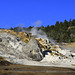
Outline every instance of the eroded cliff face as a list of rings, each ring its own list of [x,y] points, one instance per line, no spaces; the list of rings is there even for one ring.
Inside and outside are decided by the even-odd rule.
[[[26,64],[26,60],[28,65],[30,63],[27,61],[36,61],[43,62],[47,62],[51,64],[52,63],[60,64],[61,61],[61,63],[64,62],[62,63],[67,62],[65,63],[69,62],[70,64],[75,63],[74,60],[75,62],[75,53],[70,51],[71,50],[62,50],[59,46],[54,44],[50,41],[48,39],[36,38],[33,36],[33,34],[25,32],[15,32],[12,30],[6,30],[2,29],[4,30],[0,30],[0,56],[12,63],[17,63],[15,64],[19,63],[22,64]],[[33,65],[33,62],[32,63]]]

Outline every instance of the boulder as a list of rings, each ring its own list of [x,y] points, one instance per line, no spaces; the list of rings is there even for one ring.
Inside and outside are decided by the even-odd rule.
[[[23,50],[26,55],[34,60],[39,61],[43,59],[42,51],[40,46],[37,40],[33,39],[32,39],[27,43],[29,44],[25,44],[27,45],[23,47]]]

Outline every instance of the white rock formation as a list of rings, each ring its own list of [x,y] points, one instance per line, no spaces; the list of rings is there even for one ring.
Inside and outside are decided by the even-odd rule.
[[[55,47],[50,44],[48,40],[44,40],[43,38],[42,42],[40,41],[39,43],[37,40],[33,39],[30,40],[27,44],[24,42],[19,39],[21,38],[18,38],[18,37],[5,32],[1,33],[0,34],[0,56],[4,57],[5,59],[13,63],[19,64],[32,65],[48,66],[55,65],[65,66],[70,67],[68,66],[72,67],[72,64],[75,64],[75,53],[74,53],[69,50],[62,50],[58,47],[60,46],[55,46]],[[40,46],[40,42],[41,44],[43,47]],[[68,58],[63,58],[66,56]],[[45,52],[45,55],[42,54]],[[34,60],[36,61],[33,61]]]

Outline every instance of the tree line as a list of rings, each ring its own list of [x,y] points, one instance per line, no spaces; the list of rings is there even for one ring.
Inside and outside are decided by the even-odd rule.
[[[58,42],[75,42],[75,20],[74,18],[71,22],[71,18],[69,21],[65,20],[63,21],[65,22],[61,22],[57,21],[55,25],[50,25],[52,26],[47,25],[45,28],[43,25],[40,27],[38,27],[38,31],[40,29],[44,31],[50,39],[51,37],[52,39],[57,41]],[[30,26],[28,28],[22,27],[24,28],[18,27],[17,27],[12,28],[12,27],[9,29],[16,31],[28,30],[29,31],[34,27]]]

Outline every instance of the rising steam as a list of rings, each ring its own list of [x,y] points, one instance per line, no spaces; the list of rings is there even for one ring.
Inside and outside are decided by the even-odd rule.
[[[35,27],[31,29],[30,33],[34,34],[35,36],[36,34],[36,38],[39,38],[48,39],[46,33],[41,30],[42,29],[38,30],[37,27]]]
[[[37,38],[39,38],[46,39],[50,41],[54,44],[56,42],[50,38],[47,37],[46,33],[41,30],[42,29],[38,30],[38,29],[37,25],[38,26],[43,22],[39,20],[33,23],[33,24],[36,26],[31,29],[32,30],[27,30],[27,28],[25,29],[24,30],[22,26],[24,26],[22,24],[18,25],[18,31],[27,32],[33,33],[31,34],[33,35]]]
[[[42,21],[39,20],[33,23],[35,26],[36,27],[42,24]]]
[[[36,38],[39,38],[48,39],[46,33],[41,30],[42,29],[38,30],[37,26],[38,26],[43,22],[39,20],[35,22],[34,23],[35,27],[31,29],[30,33],[33,33],[31,34],[36,35]]]

